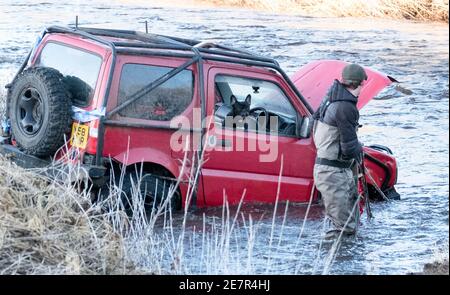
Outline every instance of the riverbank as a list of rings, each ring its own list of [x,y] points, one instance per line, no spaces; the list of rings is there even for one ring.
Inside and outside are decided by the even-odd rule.
[[[445,261],[438,261],[431,263],[429,263],[425,265],[423,274],[428,275],[449,275],[449,261],[447,260]]]
[[[428,275],[449,275],[449,243],[448,241],[436,249],[430,263],[425,264],[423,272],[423,274]]]
[[[139,273],[125,257],[123,237],[113,229],[105,214],[100,213],[99,208],[91,204],[86,190],[80,195],[72,185],[57,183],[50,181],[40,174],[22,169],[0,155],[0,274],[122,274]]]
[[[334,1],[330,0],[189,0],[182,3],[181,6],[192,7],[197,6],[214,7],[244,8],[283,14],[298,14],[306,16],[321,17],[359,17],[401,19],[430,22],[443,22],[448,23],[449,19],[449,0],[377,0],[373,1],[353,0]],[[120,2],[146,4],[153,4],[173,6],[180,6],[179,2],[173,1],[167,1],[121,0],[117,0]]]
[[[326,0],[278,0],[274,1],[264,0],[210,0],[219,5],[231,5],[241,7],[257,8],[284,13],[289,12],[321,17],[369,17],[416,20],[421,21],[437,21],[448,22],[448,0],[404,0],[400,1],[390,0],[379,0],[373,1],[351,0],[338,1]]]

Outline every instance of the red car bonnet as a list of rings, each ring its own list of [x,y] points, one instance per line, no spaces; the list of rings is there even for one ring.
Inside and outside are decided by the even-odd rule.
[[[315,111],[319,106],[322,100],[335,79],[341,80],[341,74],[343,69],[348,63],[343,61],[335,60],[322,60],[311,62],[304,66],[297,72],[291,78],[293,82],[300,92]],[[363,87],[359,97],[357,106],[359,110],[364,106],[384,88],[397,80],[380,72],[364,67],[367,74],[368,78]]]

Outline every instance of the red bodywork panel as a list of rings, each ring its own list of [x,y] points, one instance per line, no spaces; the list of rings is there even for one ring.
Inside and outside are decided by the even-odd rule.
[[[313,169],[316,151],[312,138],[300,139],[295,137],[279,136],[271,139],[278,144],[278,158],[272,162],[262,163],[257,160],[262,151],[214,151],[206,153],[198,190],[197,206],[215,206],[223,204],[224,194],[230,204],[238,203],[245,189],[245,202],[275,202],[277,195],[279,174],[283,156],[283,174],[281,181],[279,201],[305,202],[309,200],[313,183]],[[107,125],[105,129],[103,155],[127,166],[141,162],[155,164],[165,168],[176,178],[180,176],[182,152],[173,152],[170,145],[171,136],[178,130],[170,129],[170,122],[151,121],[121,117],[117,115],[114,120],[127,123],[140,124],[140,127]],[[287,96],[295,110],[303,116],[308,115],[307,109],[282,77],[274,72],[263,68],[205,60],[203,68],[205,80],[206,106],[207,115],[213,115],[215,102],[214,77],[218,74],[226,74],[270,81],[278,85]],[[313,108],[317,108],[334,79],[338,78],[346,63],[339,61],[317,61],[307,65],[294,75],[292,80]],[[84,110],[91,111],[102,107],[112,62],[110,49],[93,41],[67,34],[47,34],[40,44],[32,61],[32,65],[47,42],[59,42],[98,54],[103,60],[93,100]],[[106,112],[117,106],[118,90],[122,66],[127,63],[133,63],[164,66],[174,68],[184,63],[187,59],[136,55],[127,55],[117,55]],[[396,181],[396,163],[393,157],[382,152],[365,148],[366,153],[386,165],[388,172],[373,161],[366,159],[366,166],[378,186],[392,187]],[[382,89],[392,82],[388,77],[367,68],[369,80],[362,92],[358,107],[362,107]],[[197,67],[194,65],[189,68],[194,74],[194,86],[192,102],[183,114],[192,122],[194,115],[193,109],[200,107],[200,94]],[[220,135],[214,127],[210,127],[208,132],[221,140],[225,140],[241,138],[245,141],[254,136],[251,132],[231,131]],[[97,138],[89,137],[86,151],[92,154],[96,151]],[[184,204],[187,189],[186,185],[180,185]],[[87,123],[95,130],[98,121]],[[384,181],[389,174],[393,175],[388,182]],[[372,185],[372,180],[368,177],[367,182]]]
[[[369,172],[366,178],[368,184],[372,185],[376,184],[379,188],[385,189],[393,187],[397,181],[397,164],[395,158],[391,155],[385,153],[368,147],[364,147],[364,151],[366,155],[365,161],[364,161],[366,168]]]
[[[208,151],[205,155],[206,161],[202,168],[203,192],[206,205],[211,206],[223,205],[224,194],[231,205],[239,202],[245,189],[244,202],[254,202],[273,203],[277,196],[279,175],[283,157],[283,167],[279,197],[279,201],[305,202],[309,200],[310,192],[313,185],[312,174],[315,157],[315,148],[311,138],[303,139],[286,136],[275,136],[267,139],[272,143],[276,143],[278,148],[276,160],[268,162],[260,162],[260,156],[269,154],[260,144],[266,142],[264,138],[257,137],[256,133],[237,130],[225,129],[224,133],[215,126],[211,126],[209,134],[216,137],[218,141],[222,140],[231,142],[236,148],[236,142],[242,140],[246,147],[249,140],[257,142],[255,151],[219,150]],[[207,113],[211,115],[214,111],[215,86],[214,82],[217,75],[223,75],[246,78],[259,79],[271,82],[277,85],[291,98],[292,106],[299,114],[307,114],[306,109],[281,77],[269,71],[254,68],[226,64],[209,68],[207,76]]]

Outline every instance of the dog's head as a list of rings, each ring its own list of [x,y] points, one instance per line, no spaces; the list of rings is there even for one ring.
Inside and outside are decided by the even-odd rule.
[[[250,112],[251,99],[251,95],[249,94],[243,102],[238,101],[236,97],[233,94],[230,99],[230,100],[233,111],[233,116],[240,116],[244,118],[248,116]]]

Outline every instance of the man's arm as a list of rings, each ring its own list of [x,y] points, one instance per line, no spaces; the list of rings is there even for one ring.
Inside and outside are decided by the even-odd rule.
[[[340,136],[340,141],[341,151],[344,159],[358,159],[362,152],[362,147],[358,139],[356,129],[358,125],[358,121],[359,115],[357,108],[353,105],[347,102],[339,102],[336,111],[336,124],[339,130]]]

